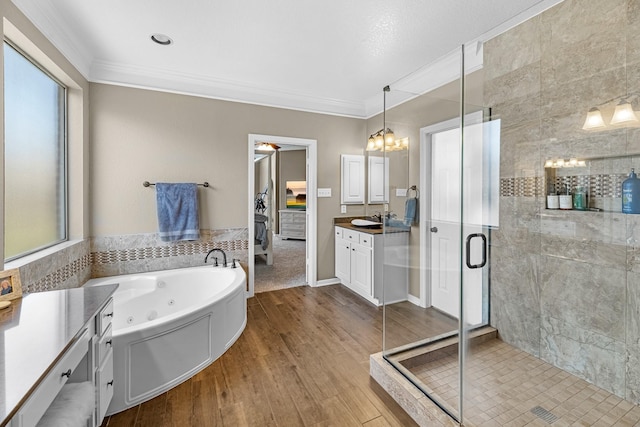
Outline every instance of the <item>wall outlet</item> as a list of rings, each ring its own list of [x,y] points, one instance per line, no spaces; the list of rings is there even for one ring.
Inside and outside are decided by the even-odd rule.
[[[406,197],[407,193],[407,189],[396,188],[396,197]]]
[[[318,188],[317,193],[317,197],[321,198],[324,197],[331,197],[331,188]]]
[[[347,212],[347,208],[346,205],[342,204],[344,205],[341,205],[341,213],[343,213],[343,214]]]

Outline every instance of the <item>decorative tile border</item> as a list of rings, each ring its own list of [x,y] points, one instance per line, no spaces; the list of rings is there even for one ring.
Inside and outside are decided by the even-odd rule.
[[[195,241],[168,243],[160,241],[155,233],[135,235],[110,236],[86,240],[39,260],[20,267],[24,293],[29,293],[77,287],[86,282],[89,278],[201,265],[205,254],[216,247],[225,251],[229,260],[235,258],[246,261],[249,247],[247,228],[239,229],[203,230],[201,240]]]
[[[28,285],[26,291],[30,293],[33,292],[39,292],[57,289],[61,289],[61,284],[74,277],[79,275],[86,270],[91,268],[92,262],[92,258],[90,254],[85,254],[85,255],[58,269],[53,272],[46,275],[34,283]]]
[[[581,186],[586,187],[590,197],[615,198],[621,198],[621,187],[622,183],[626,178],[627,174],[596,174],[592,175],[562,176],[557,176],[552,183],[556,189],[562,189],[565,185],[572,190],[577,186]],[[505,197],[535,197],[545,195],[546,193],[543,177],[527,177],[523,178],[500,178],[500,196]]]
[[[541,177],[523,177],[519,178],[500,178],[500,196],[505,197],[535,197],[543,194],[542,188],[543,178]]]
[[[219,248],[225,251],[229,251],[248,250],[248,240],[221,241],[209,241],[205,242],[197,241],[172,245],[137,248],[92,252],[91,254],[92,264],[110,264],[124,262],[172,257],[190,255],[205,254],[212,249]]]

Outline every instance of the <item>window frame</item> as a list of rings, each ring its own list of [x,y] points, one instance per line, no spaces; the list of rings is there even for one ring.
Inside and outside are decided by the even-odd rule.
[[[61,116],[60,124],[61,137],[59,143],[59,148],[61,152],[61,159],[59,167],[62,169],[62,184],[58,190],[63,192],[61,206],[63,210],[63,219],[57,224],[58,228],[63,227],[62,237],[46,244],[29,250],[13,256],[4,258],[5,264],[69,241],[70,237],[69,186],[69,108],[69,87],[30,55],[16,43],[4,35],[3,40],[3,51],[6,44],[62,88],[61,100],[59,100]],[[6,233],[3,233],[3,248],[6,248],[5,243]],[[6,164],[6,150],[3,155],[5,164]],[[4,207],[6,207],[6,194],[5,194]],[[4,230],[6,223],[3,222],[2,226]],[[55,216],[59,216],[58,211]],[[3,211],[3,219],[5,215]]]

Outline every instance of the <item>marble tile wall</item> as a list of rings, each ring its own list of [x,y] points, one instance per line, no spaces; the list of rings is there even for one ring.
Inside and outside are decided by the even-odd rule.
[[[214,248],[220,248],[225,251],[229,262],[235,258],[246,265],[248,254],[248,230],[244,228],[219,230],[202,230],[200,241],[174,242],[168,243],[160,241],[156,233],[102,237],[89,239],[73,244],[50,255],[29,263],[19,268],[24,293],[29,293],[78,287],[91,278],[187,267],[203,265],[204,258],[208,251]]]
[[[203,265],[204,258],[210,249],[217,248],[224,249],[229,263],[234,258],[239,259],[242,263],[246,263],[248,255],[248,231],[245,227],[237,229],[211,230],[201,230],[201,237],[199,241],[171,242],[162,242],[156,233],[101,237],[91,239],[92,277],[101,277],[195,266]]]
[[[606,119],[616,105],[609,100],[640,90],[640,38],[636,35],[640,22],[640,0],[609,0],[602,2],[583,0],[567,0],[484,44],[485,102],[502,122],[500,228],[492,231],[491,252],[491,321],[503,340],[635,403],[640,401],[640,216],[621,214],[619,195],[614,190],[601,192],[597,201],[603,212],[545,210],[545,174],[543,165],[546,159],[575,157],[580,158],[623,156],[618,159],[593,162],[587,174],[617,180],[639,163],[640,131],[637,127],[607,128],[597,133],[582,130],[587,109],[600,104]],[[558,170],[558,179],[570,182],[576,171]]]
[[[90,247],[88,239],[73,244],[48,256],[19,267],[20,276],[23,289],[23,293],[29,293],[60,289],[66,289],[78,287],[85,283],[91,276],[91,264]]]

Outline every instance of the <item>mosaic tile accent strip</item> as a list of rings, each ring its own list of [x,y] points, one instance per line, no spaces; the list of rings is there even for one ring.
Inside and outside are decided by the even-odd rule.
[[[133,248],[116,250],[91,252],[92,264],[109,264],[123,262],[190,255],[204,254],[214,248],[219,248],[225,251],[249,250],[248,240],[244,239],[239,240],[225,241],[205,241],[207,242],[198,241],[169,245],[139,248]]]
[[[577,186],[582,186],[587,188],[589,197],[600,197],[621,198],[621,184],[627,178],[627,174],[595,174],[593,175],[565,176],[557,176],[552,183],[556,189],[560,190],[566,186],[572,190]],[[500,178],[500,196],[505,197],[534,197],[546,194],[543,177],[528,177],[524,178]]]
[[[535,197],[543,194],[542,187],[543,181],[543,177],[521,177],[517,178],[502,178],[500,181],[500,195],[503,197]]]
[[[91,268],[92,258],[90,254],[87,254],[79,258],[47,275],[34,283],[27,285],[25,291],[29,293],[47,291],[61,288],[60,284],[77,275],[78,275],[85,270]]]

